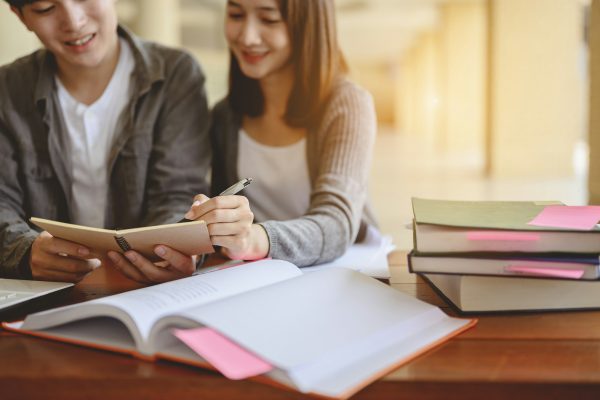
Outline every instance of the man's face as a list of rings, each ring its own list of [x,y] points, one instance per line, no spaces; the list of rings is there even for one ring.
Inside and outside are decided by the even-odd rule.
[[[45,47],[55,55],[60,68],[89,68],[93,69],[100,66],[117,53],[117,20],[115,4],[115,0],[39,0],[23,6],[21,10],[12,8],[29,30],[36,34]]]

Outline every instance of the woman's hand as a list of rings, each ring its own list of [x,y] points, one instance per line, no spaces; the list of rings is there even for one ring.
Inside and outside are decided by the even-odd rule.
[[[221,246],[225,255],[233,259],[252,260],[267,257],[269,249],[269,242],[265,230],[259,225],[253,223],[254,216],[250,208],[247,198],[243,196],[232,195],[210,198],[200,193],[194,198],[194,202],[190,210],[184,217],[191,220],[204,220],[207,224],[212,244],[216,246]]]
[[[108,256],[115,268],[131,279],[144,283],[159,283],[173,280],[189,276],[195,271],[195,257],[189,256],[163,245],[157,245],[154,250],[156,254],[165,261],[154,263],[135,251],[131,250],[123,254],[113,251],[108,251]]]

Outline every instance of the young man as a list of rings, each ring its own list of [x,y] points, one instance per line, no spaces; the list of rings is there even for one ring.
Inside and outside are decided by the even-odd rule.
[[[98,227],[124,228],[175,222],[188,210],[195,193],[209,192],[205,179],[210,161],[210,146],[207,133],[209,118],[202,71],[192,57],[183,52],[140,40],[118,25],[114,0],[5,0],[27,28],[37,35],[45,48],[0,68],[0,277],[68,281],[78,282],[100,263],[90,251],[79,244],[55,238],[46,232],[36,232],[26,221],[32,216]],[[155,251],[166,261],[160,268],[134,254],[126,259],[117,257],[114,264],[128,276],[146,282],[169,280],[190,274],[195,268],[191,258],[159,245]]]

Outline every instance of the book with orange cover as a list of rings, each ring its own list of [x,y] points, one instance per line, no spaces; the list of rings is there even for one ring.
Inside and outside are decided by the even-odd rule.
[[[147,360],[162,358],[192,365],[209,366],[209,363],[176,337],[173,330],[208,327],[232,342],[270,364],[272,369],[254,379],[293,390],[330,398],[344,399],[392,370],[474,325],[476,320],[449,317],[438,308],[400,292],[374,279],[349,269],[333,268],[304,274],[295,265],[279,260],[262,260],[111,296],[30,315],[23,322],[3,323],[4,328],[16,332],[134,355]]]
[[[125,252],[129,250],[135,250],[153,262],[161,259],[154,254],[154,247],[159,244],[166,245],[184,254],[191,255],[209,254],[214,251],[205,221],[195,221],[118,230],[111,230],[66,223],[34,217],[30,219],[32,223],[47,231],[53,236],[80,244],[88,247],[100,255],[110,250],[118,252]]]

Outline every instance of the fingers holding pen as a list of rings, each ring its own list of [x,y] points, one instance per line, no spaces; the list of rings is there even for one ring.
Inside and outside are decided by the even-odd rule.
[[[211,199],[207,196],[203,194],[199,194],[194,197],[194,201],[190,209],[185,215],[184,217],[189,220],[194,220],[200,218],[202,215],[202,211],[199,209],[202,204],[210,200]]]
[[[195,199],[194,203],[186,216],[189,219],[203,219],[208,225],[212,224],[231,223],[241,222],[249,224],[253,222],[254,216],[249,205],[248,199],[243,196],[230,195],[226,196],[218,196],[213,198],[209,198],[203,195],[197,195]]]

